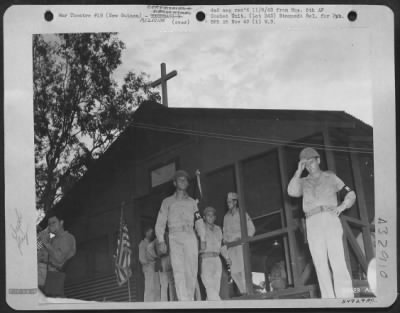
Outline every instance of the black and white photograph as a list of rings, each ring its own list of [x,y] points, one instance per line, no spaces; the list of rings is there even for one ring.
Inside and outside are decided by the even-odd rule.
[[[325,307],[375,307],[391,305],[396,297],[396,206],[394,85],[393,16],[385,6],[256,6],[169,7],[157,6],[59,6],[13,7],[5,18],[5,43],[16,32],[22,41],[5,50],[5,120],[7,301],[11,307],[20,309],[33,304],[37,309],[94,308],[140,308]],[[27,27],[20,17],[29,16],[40,20]]]

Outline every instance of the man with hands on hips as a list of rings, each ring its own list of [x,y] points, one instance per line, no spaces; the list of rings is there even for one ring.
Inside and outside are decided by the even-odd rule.
[[[293,197],[303,197],[303,208],[306,218],[307,237],[311,254],[316,271],[322,298],[350,298],[354,297],[351,277],[345,261],[343,242],[343,230],[339,216],[345,210],[353,206],[356,198],[355,192],[343,183],[343,181],[330,171],[322,171],[320,168],[320,155],[315,149],[307,147],[300,152],[298,167],[288,186],[288,194]],[[308,176],[302,178],[301,175],[305,168],[308,172]],[[343,198],[342,202],[338,205],[337,192]],[[329,264],[332,270],[334,283],[332,282]]]

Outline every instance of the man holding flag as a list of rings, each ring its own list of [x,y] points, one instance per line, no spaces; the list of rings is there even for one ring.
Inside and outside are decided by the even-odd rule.
[[[124,202],[121,207],[121,212],[120,227],[118,243],[116,254],[115,263],[115,271],[118,285],[121,286],[126,282],[128,282],[129,301],[131,301],[130,288],[129,279],[132,274],[131,267],[131,256],[132,252],[129,239],[129,234],[127,226],[124,219],[123,214]]]

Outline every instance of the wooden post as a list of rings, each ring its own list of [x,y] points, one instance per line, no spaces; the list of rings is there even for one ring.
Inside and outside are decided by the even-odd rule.
[[[362,230],[365,254],[367,263],[374,257],[373,248],[372,244],[370,226],[365,198],[365,192],[363,184],[361,177],[361,172],[360,168],[359,155],[356,153],[351,153],[351,162],[353,173],[355,185],[356,193],[356,200],[358,204],[361,221],[362,221],[364,225],[362,228]]]
[[[336,172],[336,168],[335,161],[333,153],[330,149],[327,149],[327,146],[331,147],[332,145],[328,127],[325,127],[323,131],[323,138],[325,149],[324,149],[326,157],[327,164],[327,168],[331,171]]]
[[[278,152],[280,171],[282,191],[283,202],[283,206],[286,219],[286,226],[288,230],[288,234],[289,256],[290,263],[291,264],[287,263],[288,275],[288,280],[289,284],[293,283],[295,287],[303,285],[300,276],[300,271],[297,262],[296,242],[295,233],[296,228],[294,222],[292,208],[287,190],[288,182],[289,184],[286,163],[286,157],[284,147],[279,147]]]
[[[247,293],[250,295],[254,294],[252,282],[251,263],[250,254],[250,249],[248,241],[248,234],[246,212],[244,200],[244,190],[242,182],[242,170],[241,166],[239,162],[235,162],[235,175],[237,185],[237,189],[239,196],[239,208],[241,231],[241,238],[243,255],[244,261],[243,259],[244,264],[245,278]]]
[[[136,286],[136,301],[143,301],[144,283],[141,266],[138,257],[139,253],[138,252],[138,247],[142,238],[141,234],[143,230],[141,228],[141,222],[139,209],[135,209],[138,207],[135,204],[136,199],[132,199],[133,207],[133,223],[135,224],[134,231],[134,237],[132,241],[131,239],[132,245],[132,251],[134,251],[134,267],[132,275],[134,277]]]

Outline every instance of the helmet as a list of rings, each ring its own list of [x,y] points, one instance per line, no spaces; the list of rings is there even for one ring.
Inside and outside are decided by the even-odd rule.
[[[307,160],[316,157],[320,157],[319,153],[314,149],[309,147],[305,147],[300,153],[299,158],[301,160]]]
[[[183,170],[177,170],[174,175],[174,180],[175,180],[180,177],[187,177],[185,178],[189,179],[189,176],[187,172]]]
[[[210,206],[209,206],[205,208],[203,212],[204,215],[208,214],[206,213],[212,212],[215,216],[216,214],[216,209]]]
[[[227,196],[227,200],[238,200],[238,194],[234,192],[229,192]]]

